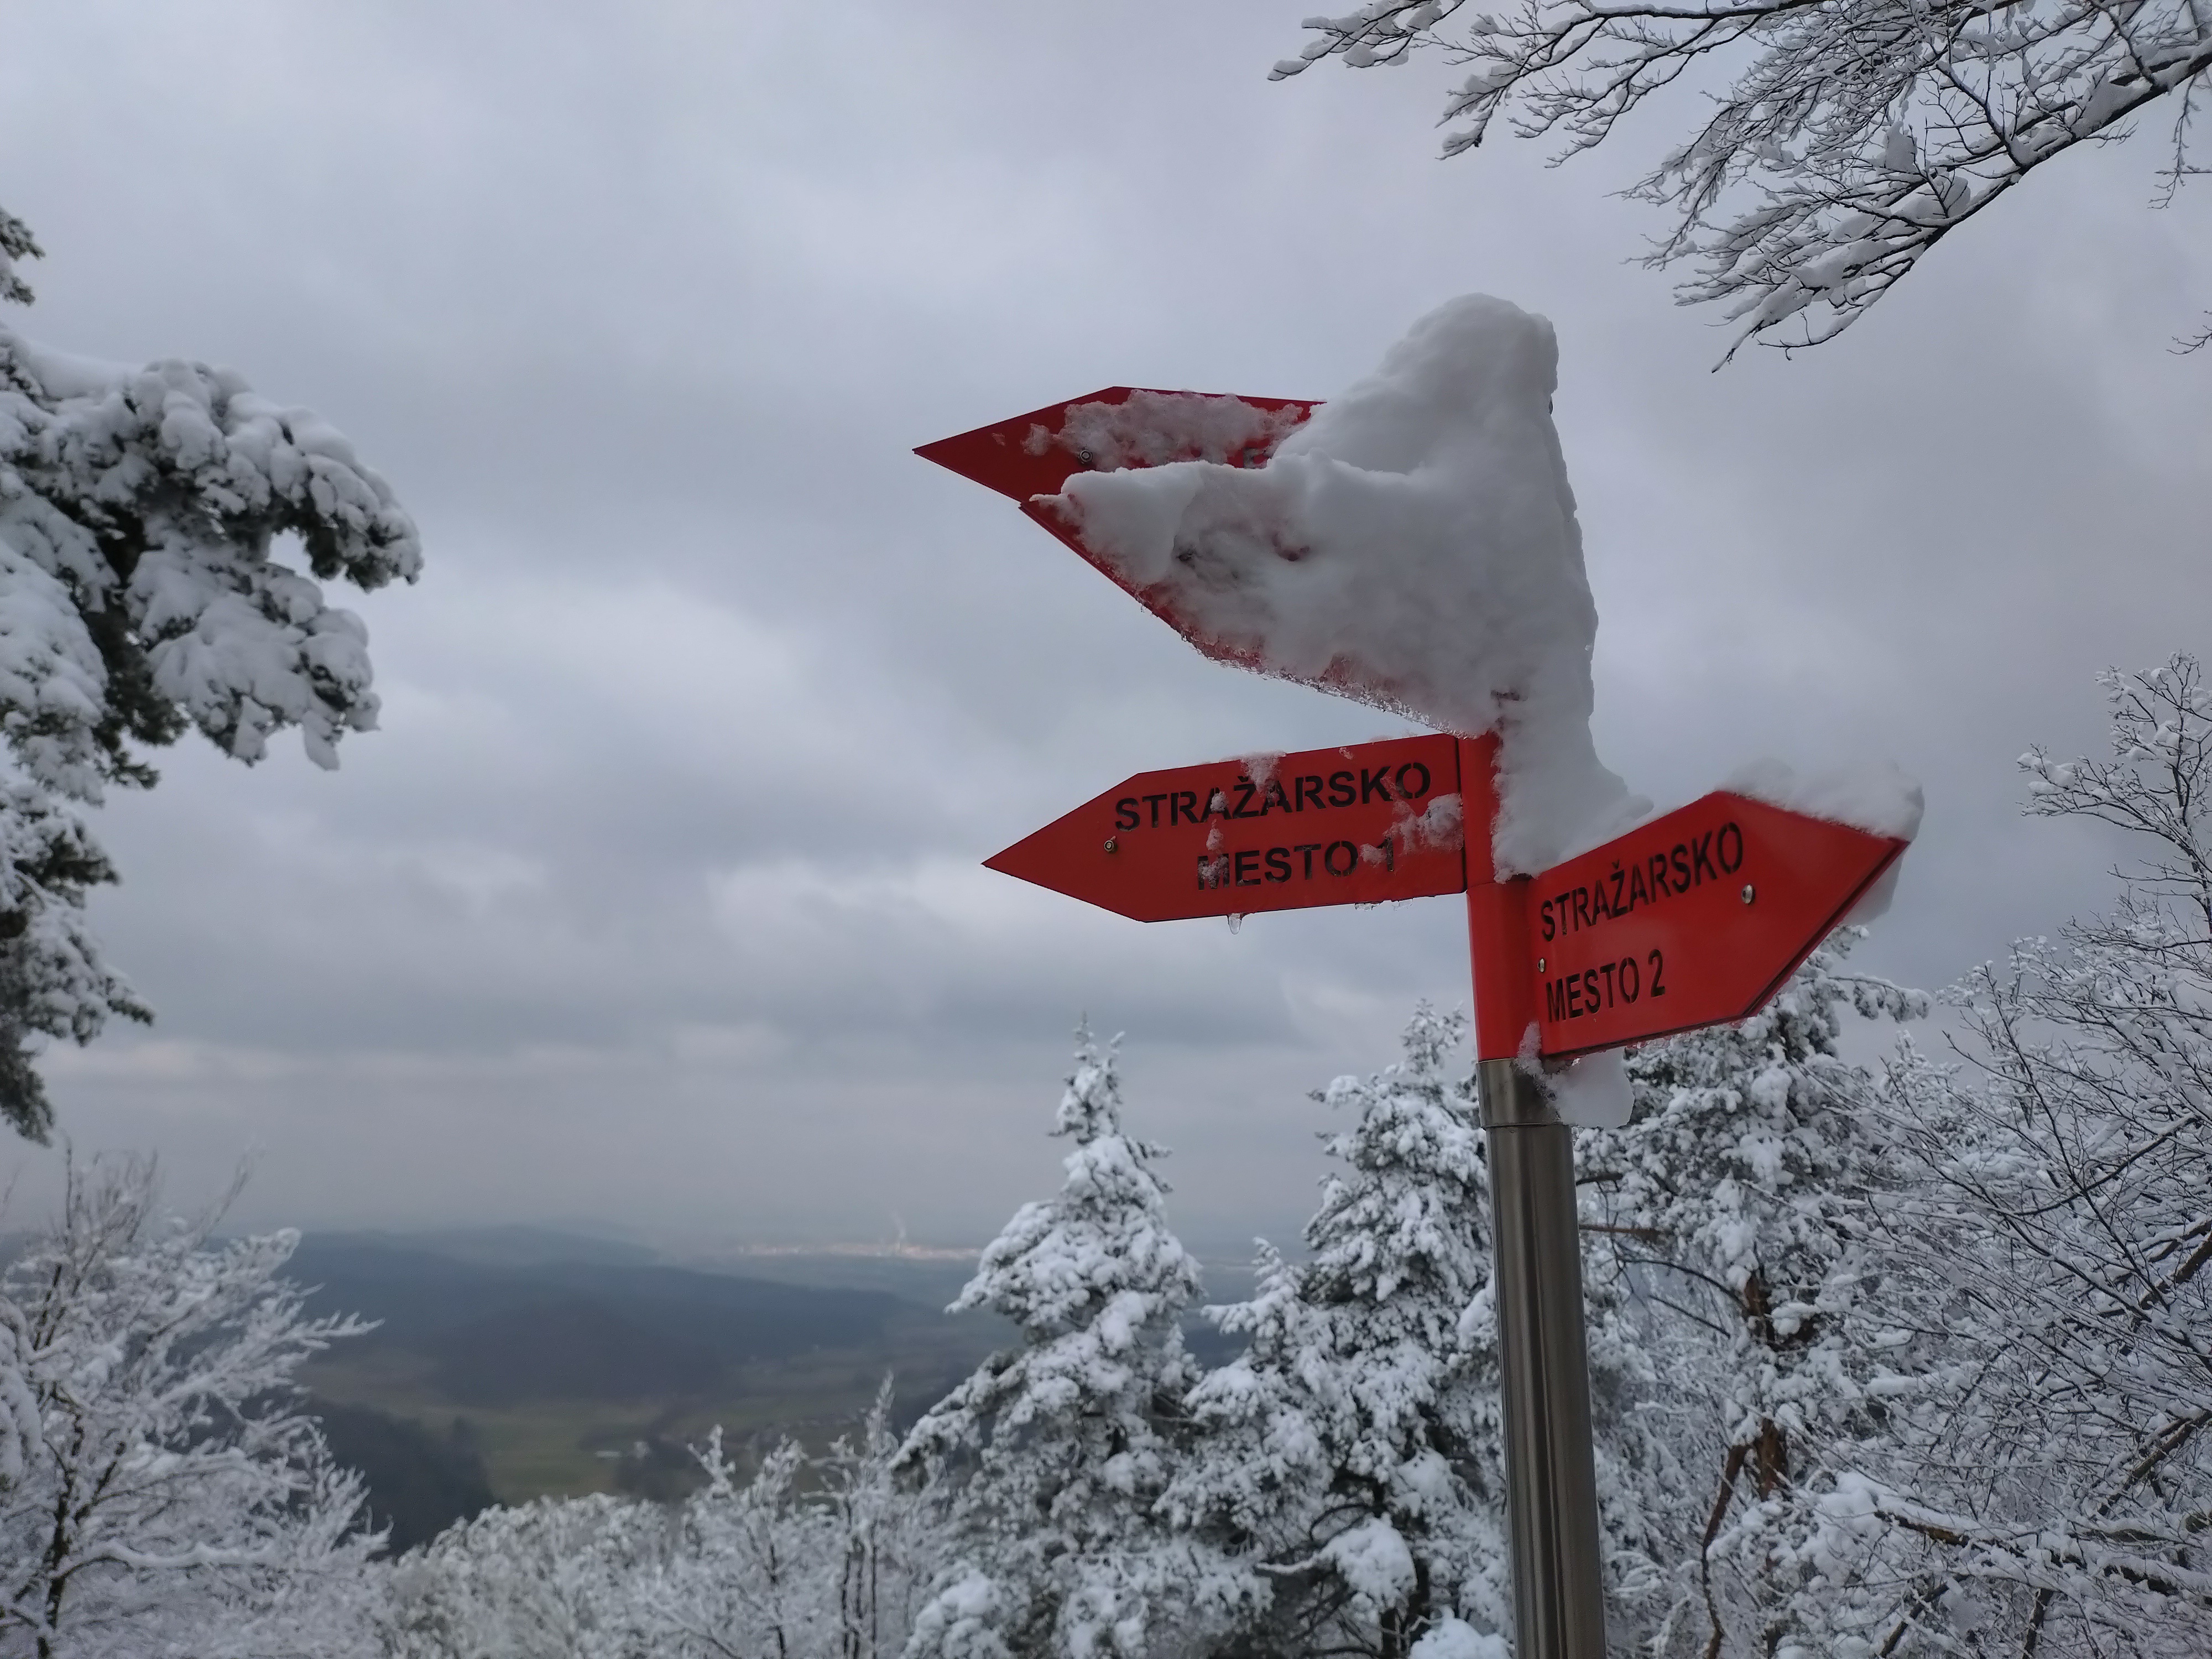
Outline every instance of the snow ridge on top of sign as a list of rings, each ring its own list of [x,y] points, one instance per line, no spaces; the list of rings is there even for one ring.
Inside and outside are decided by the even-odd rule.
[[[1267,673],[1349,690],[1461,734],[1500,733],[1500,812],[1492,849],[1501,873],[1532,872],[1553,863],[1567,839],[1593,820],[1617,818],[1626,791],[1598,762],[1589,732],[1596,613],[1585,575],[1573,498],[1550,410],[1558,355],[1551,325],[1502,301],[1478,295],[1455,300],[1419,320],[1373,374],[1289,433],[1259,467],[1185,460],[1149,469],[1076,473],[1048,503],[1110,574],[1185,627]]]
[[[1802,774],[1780,759],[1767,757],[1743,764],[1715,788],[1874,835],[1910,842],[1916,838],[1925,811],[1922,786],[1893,763],[1882,762],[1824,768]],[[1577,856],[1664,814],[1648,799],[1626,798],[1615,815],[1589,821],[1561,847],[1557,862]]]
[[[1909,842],[1916,837],[1924,813],[1924,795],[1920,785],[1893,763],[1884,762],[1853,767],[1832,767],[1802,774],[1782,761],[1768,758],[1745,764],[1720,786],[1722,789],[1801,813]]]
[[[1054,443],[1074,456],[1086,467],[1102,471],[1131,468],[1155,468],[1189,459],[1236,465],[1248,454],[1269,451],[1307,418],[1306,408],[1297,404],[1271,410],[1232,396],[1133,389],[1123,400],[1079,403],[1068,408],[1061,429],[1054,434],[1041,424],[1032,424],[1023,446],[1032,455],[1042,455]]]
[[[1747,763],[1722,787],[1735,793],[1806,814],[1910,842],[1916,837],[1924,813],[1924,794],[1919,784],[1892,763],[1831,768],[1801,775],[1780,761],[1767,759]],[[1893,863],[1843,918],[1843,925],[1860,925],[1877,919],[1890,908],[1902,872],[1902,862]]]

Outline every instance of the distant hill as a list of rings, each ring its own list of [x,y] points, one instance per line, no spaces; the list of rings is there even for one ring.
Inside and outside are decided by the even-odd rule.
[[[310,1234],[289,1266],[315,1314],[353,1313],[380,1322],[371,1335],[337,1345],[305,1366],[301,1381],[329,1410],[332,1446],[369,1478],[372,1507],[392,1528],[395,1547],[434,1518],[466,1514],[468,1459],[476,1455],[500,1502],[602,1490],[671,1498],[700,1479],[694,1449],[718,1425],[741,1461],[793,1434],[817,1446],[854,1426],[887,1375],[896,1379],[896,1417],[908,1423],[1013,1334],[989,1315],[945,1316],[947,1269],[884,1273],[860,1285],[669,1264],[623,1242],[517,1227],[418,1235]]]
[[[707,1394],[724,1383],[735,1366],[824,1350],[867,1350],[881,1346],[890,1319],[909,1306],[884,1291],[810,1287],[622,1260],[543,1260],[506,1265],[459,1259],[440,1251],[340,1235],[304,1239],[291,1264],[291,1277],[313,1289],[307,1305],[313,1313],[356,1313],[380,1322],[379,1329],[353,1350],[404,1350],[428,1360],[437,1391],[461,1405],[505,1405],[529,1400],[627,1401]]]
[[[447,1259],[489,1267],[528,1267],[556,1262],[592,1262],[603,1264],[646,1266],[664,1262],[663,1253],[642,1243],[603,1235],[526,1224],[423,1230],[401,1233],[372,1231],[319,1232],[309,1235],[324,1244],[397,1248],[429,1252]]]

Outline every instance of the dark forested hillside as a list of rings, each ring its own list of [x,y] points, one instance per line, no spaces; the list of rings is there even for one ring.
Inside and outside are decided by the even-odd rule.
[[[603,1489],[666,1494],[684,1490],[697,1474],[690,1449],[719,1425],[739,1448],[793,1433],[821,1444],[857,1419],[886,1373],[896,1375],[900,1419],[918,1414],[1009,1334],[987,1316],[945,1316],[945,1263],[902,1277],[895,1261],[864,1285],[778,1279],[665,1265],[638,1248],[538,1230],[503,1229],[416,1236],[324,1234],[304,1239],[289,1267],[315,1313],[356,1313],[380,1322],[371,1335],[343,1343],[309,1365],[304,1380],[331,1410],[361,1407],[382,1419],[325,1418],[335,1449],[369,1478],[374,1508],[402,1548],[417,1515],[466,1513],[467,1498],[439,1485],[454,1472],[455,1424],[501,1501]]]
[[[315,1312],[356,1312],[380,1322],[379,1330],[355,1347],[404,1352],[428,1362],[428,1381],[462,1405],[501,1405],[534,1399],[623,1401],[697,1395],[720,1385],[733,1366],[830,1349],[866,1350],[881,1345],[889,1320],[908,1305],[884,1291],[801,1287],[665,1266],[562,1259],[496,1266],[398,1244],[332,1236],[304,1240],[293,1261],[293,1275],[314,1289],[309,1304]]]
[[[448,1525],[482,1512],[495,1502],[481,1449],[465,1420],[456,1419],[441,1435],[422,1425],[371,1407],[318,1400],[310,1404],[336,1462],[361,1473],[369,1490],[368,1527],[386,1531],[386,1551],[395,1556],[428,1540]]]

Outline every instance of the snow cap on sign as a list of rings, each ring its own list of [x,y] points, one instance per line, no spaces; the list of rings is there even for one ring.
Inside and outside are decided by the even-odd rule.
[[[1924,796],[1920,785],[1892,763],[1830,768],[1802,774],[1779,760],[1762,759],[1741,767],[1720,787],[1725,790],[1789,810],[1906,842],[1915,839],[1924,811]]]
[[[1589,731],[1596,613],[1585,575],[1573,498],[1549,406],[1557,380],[1557,344],[1549,322],[1493,297],[1455,299],[1419,320],[1372,375],[1322,406],[1255,469],[1193,460],[1147,469],[1078,473],[1051,501],[1094,556],[1131,587],[1272,673],[1344,689],[1464,735],[1499,732],[1501,805],[1494,849],[1502,874],[1546,868],[1577,830],[1617,814],[1626,791],[1598,762]]]
[[[1916,837],[1925,810],[1922,786],[1892,763],[1826,769],[1802,774],[1779,760],[1764,759],[1744,765],[1723,785],[1723,788],[1784,808],[1909,842]],[[1855,903],[1843,920],[1847,926],[1875,921],[1890,908],[1902,871],[1902,861],[1892,865]]]

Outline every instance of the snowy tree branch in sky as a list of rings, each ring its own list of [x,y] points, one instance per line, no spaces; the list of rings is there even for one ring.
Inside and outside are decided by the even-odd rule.
[[[1504,15],[1476,14],[1463,0],[1374,0],[1354,12],[1306,20],[1316,38],[1272,71],[1279,80],[1332,56],[1357,69],[1402,63],[1432,50],[1469,71],[1445,103],[1446,155],[1478,147],[1500,119],[1516,135],[1559,140],[1561,158],[1600,146],[1644,100],[1686,78],[1697,85],[1726,76],[1702,125],[1634,185],[1631,193],[1670,210],[1676,222],[1646,258],[1656,267],[1687,262],[1695,271],[1679,289],[1685,302],[1719,301],[1738,326],[1729,355],[1747,338],[1784,348],[1826,342],[1856,321],[1941,240],[2051,160],[2080,144],[2125,137],[2132,117],[2164,99],[2172,115],[2166,191],[2195,170],[2187,161],[2190,125],[2212,60],[2212,21],[2193,0],[1716,0],[1678,5],[1648,0],[1525,0]]]
[[[1874,1460],[1832,1499],[1831,1535],[1864,1541],[1889,1528],[1888,1582],[1970,1587],[1983,1633],[2012,1632],[2015,1650],[2161,1655],[2204,1652],[2212,1605],[2200,1544],[2212,1502],[2212,1243],[2203,1188],[2212,1146],[2212,702],[2197,662],[2181,655],[2149,672],[2102,676],[2112,721],[2111,757],[2057,761],[2039,749],[2022,757],[2033,815],[2091,819],[2132,831],[2150,851],[2110,915],[2069,924],[2061,942],[2022,941],[2005,963],[1979,969],[1953,997],[1964,1030],[1952,1065],[1907,1049],[1892,1067],[1887,1094],[1911,1178],[1889,1266],[1895,1317],[1939,1334],[1946,1361],[1897,1441],[1905,1456]],[[1925,1593],[1887,1606],[1870,1629],[1954,1631],[1958,1618]]]
[[[0,324],[0,730],[10,763],[0,770],[0,1115],[27,1137],[44,1139],[52,1116],[31,1060],[45,1039],[92,1040],[110,1015],[149,1019],[149,1010],[104,963],[82,918],[86,890],[117,878],[70,803],[97,804],[107,783],[149,787],[157,777],[141,753],[196,726],[234,758],[256,762],[276,732],[298,726],[312,760],[332,768],[344,732],[374,728],[377,709],[365,627],[352,613],[325,605],[320,582],[343,578],[366,590],[418,575],[422,556],[415,527],[381,477],[360,463],[348,441],[308,410],[273,404],[231,372],[171,359],[136,368],[88,362],[41,349]],[[28,301],[12,262],[39,252],[22,222],[0,211],[0,300]],[[276,556],[289,537],[304,569]]]

